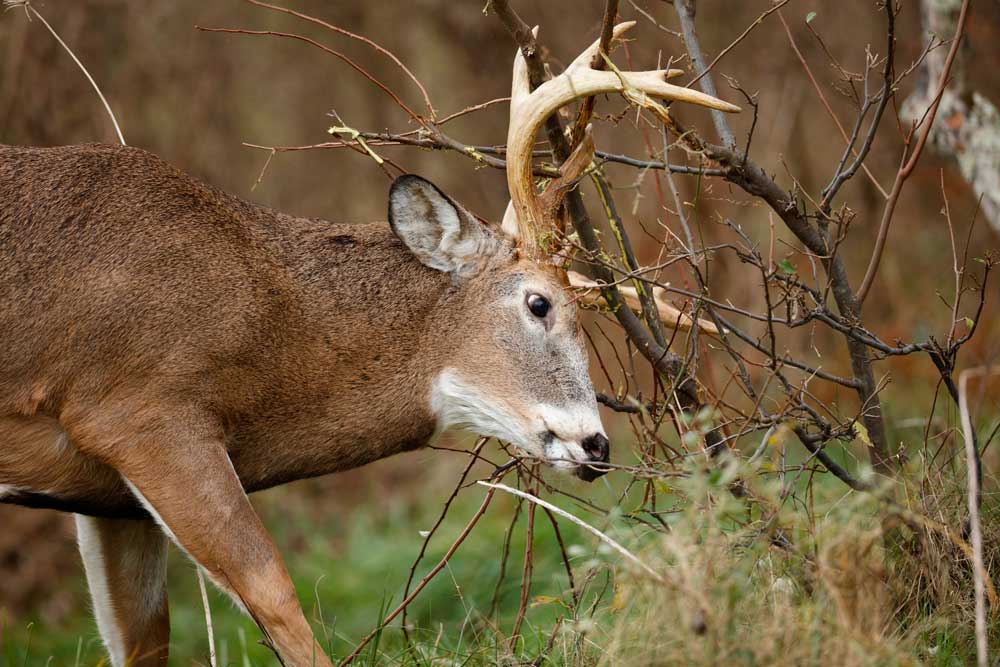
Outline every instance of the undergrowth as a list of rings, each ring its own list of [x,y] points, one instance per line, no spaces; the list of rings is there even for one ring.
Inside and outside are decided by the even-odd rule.
[[[389,626],[358,656],[357,665],[561,665],[582,667],[612,665],[964,665],[974,661],[971,569],[963,552],[964,486],[956,473],[925,474],[926,463],[918,456],[906,470],[907,486],[874,494],[851,492],[835,480],[803,466],[797,474],[777,474],[766,458],[754,466],[732,460],[712,467],[693,459],[684,475],[627,489],[623,508],[650,491],[656,494],[661,523],[617,509],[597,521],[580,504],[561,499],[560,504],[624,544],[665,579],[660,583],[569,523],[560,526],[577,587],[571,591],[557,541],[544,522],[536,521],[531,598],[520,638],[508,636],[520,599],[524,510],[512,531],[506,565],[501,550],[517,501],[501,496],[441,574],[411,605],[407,641],[397,623]],[[437,508],[402,507],[383,513],[358,506],[346,532],[339,532],[294,491],[276,491],[257,503],[281,544],[318,637],[333,657],[343,657],[399,600],[413,558]],[[84,613],[63,628],[7,623],[0,641],[0,663],[11,665],[100,665],[104,654]],[[209,664],[204,618],[190,564],[175,556],[171,565],[172,663]],[[259,632],[218,594],[211,601],[220,666],[277,664],[267,649],[257,643]],[[418,578],[438,559],[482,498],[480,488],[463,491],[417,572]],[[983,506],[986,568],[995,575],[998,561],[998,507],[995,480],[988,478]],[[625,487],[606,482],[594,502],[621,497]],[[991,644],[1000,644],[1000,632],[992,622]]]

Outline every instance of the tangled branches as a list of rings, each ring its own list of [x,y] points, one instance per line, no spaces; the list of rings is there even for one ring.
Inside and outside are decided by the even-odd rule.
[[[909,455],[890,444],[883,402],[889,360],[908,356],[924,360],[936,371],[950,401],[960,402],[955,377],[960,349],[978,332],[986,301],[985,286],[998,257],[984,252],[979,271],[969,265],[968,246],[959,249],[944,187],[940,188],[952,250],[953,291],[942,310],[948,322],[938,333],[913,340],[887,339],[865,315],[884,254],[895,249],[886,241],[903,185],[919,163],[962,37],[967,0],[949,42],[949,56],[939,70],[937,92],[910,126],[884,122],[899,89],[944,42],[931,40],[911,63],[901,64],[897,53],[897,3],[880,4],[885,37],[881,54],[867,46],[862,73],[854,73],[835,59],[814,27],[806,25],[826,53],[840,92],[850,102],[854,123],[842,124],[783,15],[784,2],[774,3],[710,61],[702,50],[696,27],[694,0],[672,2],[693,75],[690,83],[716,96],[715,75],[751,32],[782,27],[790,49],[840,136],[824,186],[811,190],[790,174],[791,187],[779,185],[753,150],[758,115],[775,114],[733,80],[729,85],[754,111],[743,141],[722,112],[711,112],[716,140],[673,114],[630,109],[604,117],[596,114],[603,102],[588,98],[565,120],[553,114],[544,127],[547,143],[535,151],[534,176],[541,181],[555,179],[592,121],[641,138],[646,156],[598,149],[594,162],[565,199],[564,210],[573,230],[560,240],[566,262],[595,282],[605,304],[589,320],[587,332],[605,390],[598,398],[632,430],[634,462],[616,466],[628,475],[618,498],[630,520],[654,531],[669,530],[657,501],[665,480],[689,475],[692,459],[720,468],[737,459],[757,465],[781,445],[780,462],[767,472],[781,481],[783,499],[795,495],[800,481],[825,469],[854,491],[873,492],[892,504],[892,487]],[[208,30],[297,39],[340,59],[381,90],[407,115],[413,127],[396,130],[351,127],[335,114],[330,141],[304,146],[259,146],[270,158],[280,152],[348,149],[376,162],[386,172],[405,170],[384,154],[395,148],[450,151],[468,158],[474,166],[505,170],[505,146],[468,144],[443,130],[450,121],[506,102],[500,97],[440,117],[420,80],[392,53],[369,39],[300,13],[250,0],[271,10],[282,11],[368,45],[403,70],[423,98],[423,112],[354,61],[315,40],[291,33],[229,29]],[[501,23],[525,59],[532,88],[546,81],[549,51],[507,0],[490,0],[485,10]],[[863,173],[883,210],[872,252],[859,260],[867,269],[855,276],[860,246],[851,240],[860,222],[843,193]],[[888,191],[867,161],[877,141],[902,141],[900,166]],[[535,503],[525,508],[528,536],[523,568],[520,608],[511,633],[513,647],[525,616],[531,583]],[[532,497],[537,489],[568,495],[539,476],[533,462],[514,456],[515,465],[494,465],[497,478],[513,469]],[[652,190],[658,213],[654,226],[623,212],[621,191],[638,191]],[[619,17],[619,2],[607,0],[599,31],[601,47],[592,67],[613,67],[611,29]],[[694,323],[687,332],[663,326],[656,295],[664,295]],[[722,270],[741,276],[741,303],[734,303],[718,285]],[[492,487],[479,511],[430,576],[440,570],[486,509],[497,487]],[[769,227],[751,226],[740,220],[739,207],[767,210]],[[451,498],[467,485],[473,463],[484,458],[480,442]],[[706,196],[724,185],[737,204],[727,207]],[[610,511],[582,498],[570,496],[583,510],[604,517]],[[851,459],[852,443],[867,453],[871,474]],[[563,558],[576,602],[580,583],[563,548]],[[382,624],[405,612],[425,579]],[[981,479],[980,448],[972,431],[974,468]],[[802,447],[795,463],[786,458],[785,441]],[[630,169],[631,185],[615,187],[616,174]],[[655,30],[667,19],[639,11]],[[626,286],[639,296],[633,310],[622,295]],[[585,193],[600,205],[600,220],[588,208]],[[558,536],[557,517],[542,508]],[[742,493],[739,481],[733,480],[732,493]]]

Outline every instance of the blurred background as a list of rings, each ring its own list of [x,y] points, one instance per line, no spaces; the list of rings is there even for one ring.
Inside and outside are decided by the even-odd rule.
[[[283,38],[200,32],[196,26],[295,32],[326,44],[361,64],[419,110],[420,93],[390,61],[361,44],[299,20],[236,0],[143,3],[124,0],[51,0],[33,3],[86,65],[108,98],[129,144],[146,149],[210,184],[289,213],[344,222],[384,220],[389,178],[371,159],[344,148],[270,154],[244,145],[293,146],[326,142],[333,111],[348,125],[361,130],[402,132],[415,129],[388,97],[347,65],[309,45]],[[264,494],[254,500],[277,537],[307,604],[327,603],[350,617],[336,621],[354,639],[375,621],[383,592],[396,593],[396,569],[402,577],[420,544],[420,536],[453,485],[462,457],[426,451]],[[495,16],[484,15],[485,0],[388,0],[373,3],[297,1],[291,7],[372,39],[395,53],[423,83],[440,115],[508,95],[513,43]],[[949,312],[937,295],[952,293],[951,251],[943,216],[942,178],[959,239],[969,238],[972,258],[998,246],[998,231],[981,220],[968,232],[977,202],[952,161],[929,151],[924,155],[901,200],[875,291],[866,304],[868,323],[886,339],[921,339],[946,332]],[[16,657],[32,635],[42,654],[99,656],[68,516],[0,506],[0,639]],[[759,114],[750,154],[788,190],[794,179],[812,193],[828,182],[844,145],[773,16],[715,67],[720,96],[749,108],[721,74],[758,96]],[[111,125],[85,78],[43,27],[16,7],[0,16],[0,143],[42,146],[117,141]],[[834,87],[835,72],[803,21],[807,13],[829,52],[851,71],[863,72],[866,46],[884,52],[884,18],[873,0],[794,0],[782,10],[834,109],[849,128],[854,118],[847,97]],[[376,149],[409,171],[426,176],[483,218],[500,219],[508,199],[504,174],[449,152],[387,147]],[[552,64],[565,64],[599,34],[602,0],[514,0],[513,6],[529,24],[538,24]],[[622,2],[621,17],[640,21],[628,50],[615,54],[617,64],[643,70],[684,53],[673,8],[664,0]],[[1000,103],[1000,2],[974,2],[968,29],[969,88]],[[427,603],[422,618],[461,618],[464,603],[454,590],[493,573],[508,517],[497,511],[495,521]],[[886,410],[897,424],[924,415],[938,375],[924,357],[880,363],[877,371],[892,378]],[[759,239],[767,239],[768,213],[722,182],[706,179],[693,214],[707,242],[717,233],[712,220],[726,215]],[[637,170],[611,165],[607,169],[642,261],[653,261],[659,248],[637,226],[658,219],[669,225]],[[710,60],[771,5],[766,1],[701,0],[697,19],[703,46]],[[862,175],[845,187],[841,198],[857,214],[844,255],[857,284],[866,265],[883,199]],[[205,649],[191,568],[177,561],[171,590],[176,640],[193,655]],[[505,142],[507,106],[501,102],[447,124],[447,134],[467,144],[494,145]],[[757,305],[759,290],[742,268],[715,264],[713,296],[749,307]],[[980,334],[962,353],[962,365],[993,363],[1000,349],[995,282]],[[892,130],[881,132],[866,165],[887,189],[899,163],[903,136]],[[924,44],[918,5],[903,0],[898,25],[898,63],[910,63]],[[639,132],[616,132],[615,123],[596,121],[597,148],[640,157],[648,155]],[[846,367],[844,351],[821,331],[808,344],[823,348],[828,370]],[[710,117],[700,110],[681,109],[682,120],[714,138]],[[627,108],[621,98],[598,101],[597,113],[612,118]],[[753,114],[732,118],[738,137],[744,142]],[[905,82],[901,100],[920,82],[916,75]],[[694,193],[694,179],[680,177],[685,193]],[[680,272],[668,278],[683,286],[689,279]],[[247,642],[257,638],[247,623]]]

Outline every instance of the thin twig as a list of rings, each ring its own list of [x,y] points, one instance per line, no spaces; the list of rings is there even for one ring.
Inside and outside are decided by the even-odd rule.
[[[883,68],[883,84],[867,135],[855,155],[854,161],[845,170],[844,165],[849,155],[854,152],[854,144],[871,103],[868,97],[868,72],[866,68],[865,89],[866,99],[858,116],[854,130],[831,182],[822,192],[823,197],[819,208],[825,213],[829,213],[830,204],[843,184],[853,177],[858,168],[862,166],[873,144],[889,101],[894,94],[895,30],[896,18],[893,1],[885,2],[887,18],[887,52]]]
[[[263,30],[254,30],[230,28],[211,28],[196,25],[194,29],[205,32],[233,34],[256,36],[271,36],[297,40],[311,45],[339,59],[344,62],[371,82],[388,96],[413,119],[419,122],[424,122],[421,117],[400,99],[398,95],[387,86],[347,56],[312,39],[298,34],[277,31]]]
[[[212,616],[203,573],[202,568],[196,565],[195,570],[196,570],[200,593],[204,611],[209,645],[209,657],[211,667],[217,667],[215,643]]]
[[[650,575],[660,583],[667,583],[667,579],[633,554],[616,541],[594,527],[562,509],[548,502],[528,493],[524,492],[501,483],[492,483],[480,480],[477,484],[493,489],[498,489],[522,498],[543,507],[576,524],[596,536],[630,561],[638,566]]]
[[[970,0],[963,0],[955,33],[938,84],[937,90],[923,120],[923,126],[916,145],[905,164],[898,170],[891,192],[888,197],[879,228],[872,256],[862,282],[856,294],[856,299],[859,304],[863,304],[868,294],[877,272],[887,238],[890,225],[904,184],[909,177],[921,155],[927,139],[934,123],[938,108],[949,79],[951,69],[959,49],[964,31]]]
[[[375,50],[391,59],[410,79],[420,91],[431,118],[434,119],[436,114],[425,87],[407,66],[392,52],[370,39],[306,14],[287,8],[267,3],[260,0],[245,0],[251,4],[275,11],[281,12],[324,27],[330,30],[366,44]]]
[[[468,536],[476,524],[485,512],[495,494],[492,488],[487,494],[476,512],[436,566],[426,574],[414,590],[389,614],[383,620],[380,625],[371,631],[337,667],[344,667],[352,662],[372,639],[405,609],[434,577],[447,564],[451,557]]]
[[[768,16],[782,7],[790,1],[788,0],[779,0],[781,1],[766,10],[753,21],[748,26],[741,34],[726,47],[718,53],[714,59],[698,74],[685,87],[690,87],[696,83],[710,72],[724,56],[741,43],[757,26],[761,25]]]
[[[514,653],[519,639],[523,622],[527,611],[533,576],[533,569],[534,530],[536,511],[536,506],[532,504],[528,506],[525,533],[525,542],[519,604],[518,609],[509,639],[509,650]],[[536,480],[532,489],[537,493],[538,482]]]
[[[790,44],[793,50],[811,82],[828,114],[833,120],[845,143],[849,145],[851,141],[847,133],[835,112],[834,112],[806,60],[800,51],[788,24],[780,11],[778,11],[778,16],[784,28]],[[862,162],[861,167],[875,188],[879,190],[883,197],[889,197],[884,189],[867,167]]]
[[[460,477],[451,494],[444,504],[438,518],[432,527],[427,531],[418,554],[411,565],[407,581],[404,588],[403,598],[408,596],[418,566],[425,554],[430,541],[444,521],[455,499],[463,487],[465,482],[475,463],[479,461],[481,451],[489,439],[485,437],[480,437],[470,454],[470,460]],[[402,622],[404,635],[409,639],[409,635],[406,625],[406,609],[404,608]]]
[[[24,7],[26,11],[40,20],[56,40],[69,55],[83,73],[100,99],[113,125],[118,138],[122,145],[127,145],[118,122],[106,98],[87,69],[41,14],[30,4],[29,0],[20,0],[5,3],[5,7]]]

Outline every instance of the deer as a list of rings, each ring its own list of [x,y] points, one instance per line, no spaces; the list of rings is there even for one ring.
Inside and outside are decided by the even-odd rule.
[[[168,657],[169,621],[165,568],[168,544],[176,544],[257,626],[284,665],[328,667],[331,663],[313,636],[278,550],[248,499],[248,494],[296,480],[342,471],[423,446],[452,427],[505,441],[528,455],[590,482],[606,472],[610,449],[589,375],[577,305],[600,296],[574,296],[573,286],[593,286],[554,260],[539,240],[558,214],[558,195],[538,191],[531,173],[535,135],[550,114],[582,97],[621,92],[645,105],[668,99],[731,112],[739,107],[665,81],[679,71],[608,72],[589,66],[600,45],[595,41],[563,72],[531,92],[521,51],[514,61],[506,166],[511,203],[500,225],[483,222],[428,181],[414,175],[398,176],[388,191],[388,223],[340,224],[279,213],[205,185],[141,149],[97,144],[49,148],[0,146],[0,502],[74,512],[79,546],[99,631],[113,665],[164,666]],[[591,140],[566,163],[565,183],[578,179],[594,156]],[[614,38],[632,26],[617,25]]]

